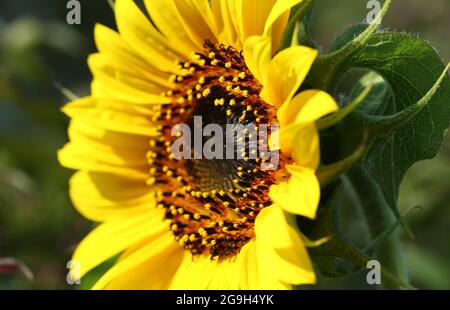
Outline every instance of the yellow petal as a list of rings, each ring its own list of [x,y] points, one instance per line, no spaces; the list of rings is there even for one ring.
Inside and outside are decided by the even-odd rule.
[[[113,131],[153,137],[152,136],[159,135],[155,124],[151,119],[154,114],[152,110],[125,102],[121,101],[96,99],[91,97],[87,97],[72,102],[63,107],[63,112],[70,117],[78,119],[91,124],[94,126]]]
[[[235,289],[259,289],[263,284],[259,282],[255,244],[254,240],[251,240],[241,248],[240,252],[235,256],[231,258],[227,258],[219,261],[211,259],[209,255],[202,255],[193,257],[188,253],[185,254],[183,262],[175,275],[172,283],[169,289],[197,289],[201,290],[208,289],[214,290]],[[201,273],[201,277],[197,276]]]
[[[309,168],[314,171],[317,169],[320,161],[320,145],[319,136],[315,123],[310,124],[291,124],[285,127],[281,128],[279,137],[281,149],[294,160],[297,165]]]
[[[241,39],[243,43],[248,37],[258,35],[262,35],[264,30],[265,25],[267,18],[272,10],[273,7],[277,0],[268,0],[264,1],[258,0],[243,0],[242,3],[242,10],[243,12],[242,17],[243,33]]]
[[[61,165],[67,168],[78,170],[83,170],[107,173],[118,175],[138,180],[145,181],[148,177],[148,165],[133,166],[128,164],[124,165],[116,165],[106,162],[92,154],[92,152],[88,152],[84,149],[79,149],[75,144],[67,143],[62,149],[57,152],[58,160]]]
[[[239,50],[243,43],[242,39],[243,31],[243,15],[244,13],[242,9],[242,4],[244,0],[230,0],[226,1],[223,1],[224,20],[229,20],[224,29],[224,32],[230,32],[230,34],[235,34],[236,36],[235,42],[233,42],[229,45],[232,45]]]
[[[296,96],[289,102],[281,106],[277,113],[277,117],[281,126],[286,126],[292,123],[298,124],[311,123],[330,113],[337,112],[338,106],[334,99],[326,92],[319,90],[308,90],[302,92]]]
[[[123,99],[131,101],[128,97],[137,96],[139,101],[145,101],[140,98],[157,98],[157,103],[168,100],[160,96],[160,94],[169,90],[169,88],[165,85],[159,84],[152,81],[131,66],[123,64],[123,62],[117,62],[114,58],[110,57],[106,54],[94,54],[89,56],[88,60],[88,64],[95,80],[101,80],[105,84],[109,84],[111,88],[130,89],[130,96]]]
[[[217,290],[222,289],[228,290],[249,289],[257,289],[258,286],[249,286],[248,280],[248,276],[251,276],[254,280],[255,274],[248,274],[256,269],[256,260],[249,260],[249,253],[255,246],[254,240],[251,240],[241,248],[240,252],[234,257],[225,259],[219,262],[216,262],[214,274],[207,289]],[[248,269],[251,265],[254,269]],[[259,285],[259,283],[255,284]]]
[[[224,21],[222,13],[221,6],[224,1],[220,0],[212,0],[210,1],[211,5],[211,9],[213,17],[214,23],[214,27],[216,31],[216,35],[217,33],[219,35],[219,39],[221,39],[220,35],[222,32],[224,28]],[[227,42],[222,42],[225,43]]]
[[[69,126],[69,136],[71,140],[70,146],[79,150],[77,150],[80,154],[82,153],[91,154],[92,157],[109,164],[114,165],[146,166],[148,162],[146,158],[146,151],[142,149],[133,149],[126,146],[113,146],[108,144],[108,140],[100,141],[91,139],[80,132],[78,124]],[[128,135],[131,142],[133,139],[133,135]]]
[[[268,73],[271,59],[271,40],[269,37],[257,36],[252,36],[245,41],[244,52],[244,56],[246,64],[249,69],[256,78],[262,85],[266,85],[268,77]]]
[[[242,273],[242,285],[241,289],[247,290],[256,289],[260,288],[260,283],[258,271],[258,265],[256,253],[256,242],[253,240],[248,243],[249,244],[244,246],[242,250],[245,250],[244,255],[246,256],[242,256],[242,267],[245,272],[246,273]]]
[[[169,81],[170,73],[163,72],[147,62],[115,31],[97,23],[94,30],[95,42],[100,53],[97,55],[101,55],[105,60],[104,62],[108,62],[110,67],[116,67],[120,70],[128,70],[128,72],[134,72],[137,76],[141,76],[146,79],[158,85],[168,88],[174,87]]]
[[[94,76],[94,80],[91,86],[92,96],[99,98],[115,100],[120,100],[143,105],[169,103],[171,98],[161,96],[161,93],[167,91],[167,87],[150,81],[136,75],[137,71],[133,71],[136,73],[131,73],[119,68],[114,62],[105,55],[93,54],[88,59],[88,64]]]
[[[131,134],[103,129],[95,124],[84,121],[77,118],[71,120],[68,131],[70,140],[80,139],[89,143],[101,144],[106,145],[112,148],[125,149],[143,154],[148,151],[149,140],[148,136]]]
[[[232,19],[229,8],[229,1],[217,0],[211,0],[211,7],[214,18],[215,23],[219,41],[224,44],[233,46],[237,49],[241,49],[242,45],[240,41]]]
[[[196,44],[191,37],[188,31],[187,31],[175,4],[173,0],[144,0],[145,5],[152,20],[161,32],[171,43],[174,47],[178,47],[178,50],[188,56],[193,52],[198,52],[203,47]]]
[[[170,289],[208,289],[212,290],[263,289],[285,289],[289,287],[279,281],[264,269],[260,270],[259,266],[255,241],[252,240],[243,246],[239,253],[234,257],[224,259],[220,261],[214,260],[213,262],[208,255],[204,255],[193,257],[189,254],[186,254],[182,264],[176,273]],[[198,277],[199,273],[203,276]]]
[[[272,40],[272,52],[273,56],[277,52],[278,52],[281,41],[283,35],[289,20],[290,12],[291,11],[287,11],[281,15],[272,26],[271,34]]]
[[[58,159],[62,165],[69,168],[110,173],[143,180],[148,179],[148,164],[145,159],[145,139],[140,135],[132,135],[140,133],[144,134],[148,133],[156,135],[157,131],[148,120],[147,109],[124,103],[109,101],[104,108],[100,100],[95,100],[89,96],[66,105],[62,110],[76,121],[70,126],[69,134],[73,141],[63,147],[58,153]],[[126,144],[123,135],[128,136]],[[123,131],[122,135],[118,134]]]
[[[303,243],[299,237],[296,227],[290,226],[295,224],[289,224],[286,213],[276,205],[274,205],[262,210],[256,219],[255,228],[256,239],[258,243],[258,250],[262,257],[263,265],[267,266],[271,266],[272,275],[282,282],[293,284],[302,284],[309,283],[314,279],[314,274],[311,263]],[[284,253],[294,252],[298,255],[289,256]]]
[[[283,281],[286,281],[292,284],[301,285],[312,284],[316,284],[316,276],[308,253],[305,246],[301,240],[299,236],[296,235],[294,239],[295,239],[296,246],[290,249],[277,249],[276,252],[277,256],[285,265],[285,270],[289,272],[285,274],[286,278],[279,278]],[[297,278],[288,279],[292,275]]]
[[[320,149],[319,132],[318,132],[315,124],[308,124],[298,125],[292,124],[281,129],[279,135],[280,145],[283,152],[293,158],[297,165],[308,168],[315,171],[319,165],[320,159]]]
[[[215,272],[214,277],[207,289],[214,290],[235,290],[239,289],[239,275],[238,271],[240,266],[236,263],[231,262],[229,259],[225,261],[217,264]]]
[[[256,256],[258,271],[258,277],[259,281],[257,289],[266,290],[285,290],[292,289],[291,285],[286,283],[279,280],[279,277],[276,273],[280,266],[272,264],[272,260],[268,260],[268,256],[267,253],[268,249],[267,245],[262,243],[258,240],[256,240]]]
[[[295,120],[296,124],[308,123],[312,123],[325,116],[338,110],[338,106],[334,99],[327,93],[323,91],[317,90],[308,90],[301,93],[293,101],[304,101],[305,103],[303,107],[299,111],[296,115]]]
[[[149,241],[135,252],[123,259],[119,261],[98,280],[92,289],[131,290],[129,289],[140,290],[144,289],[146,290],[167,289],[180,263],[184,251],[173,239],[173,235],[169,232],[166,233],[151,241]]]
[[[116,0],[115,5],[116,22],[120,33],[128,44],[130,44],[139,55],[149,63],[162,71],[171,72],[176,72],[176,66],[175,61],[178,60],[178,53],[168,45],[167,39],[157,31],[143,13],[132,0]]]
[[[185,253],[182,261],[170,285],[170,289],[175,290],[183,289],[202,290],[208,289],[218,267],[219,263],[211,260],[210,256],[206,254],[193,257],[190,252],[184,251]]]
[[[312,284],[316,282],[315,274],[307,250],[298,235],[291,235],[293,245],[292,247],[280,249],[275,249],[262,245],[258,241],[258,258],[262,268],[271,274],[272,277],[276,279],[281,283],[293,285],[308,284]]]
[[[217,42],[217,38],[215,33],[212,10],[207,0],[186,1],[184,0],[174,0],[174,3],[178,11],[186,31],[195,43],[199,46],[203,46],[203,45],[207,39],[213,42]],[[169,2],[173,0],[165,0]]]
[[[138,181],[130,178],[122,177],[113,174],[82,171],[77,171],[71,178],[69,192],[72,201],[76,209],[85,217],[93,221],[100,222],[119,216],[124,217],[131,213],[132,214],[141,211],[148,210],[156,205],[156,201],[154,194],[144,181]]]
[[[256,219],[255,226],[255,231],[256,239],[262,243],[267,244],[267,246],[275,248],[287,248],[292,246],[292,241],[290,235],[292,229],[287,221],[286,216],[283,210],[277,206],[275,205],[263,209],[258,215]]]
[[[298,95],[291,101],[283,105],[277,112],[277,116],[281,126],[280,135],[280,140],[281,148],[288,154],[292,156],[298,165],[307,167],[316,170],[319,163],[320,155],[319,136],[314,122],[324,116],[337,110],[338,106],[332,97],[323,91],[317,90],[309,90],[303,92]]]
[[[264,29],[264,34],[267,35],[271,29],[272,25],[276,22],[278,18],[284,14],[285,12],[289,10],[294,6],[298,4],[304,0],[278,0],[273,7],[266,21]]]
[[[317,56],[318,51],[305,46],[295,46],[286,49],[277,54],[272,61],[269,68],[267,84],[265,86],[270,97],[270,103],[278,107],[290,101],[304,80]]]
[[[146,159],[145,154],[141,154],[137,152],[133,152],[126,149],[114,149],[100,144],[88,143],[83,142],[80,138],[65,145],[61,152],[67,154],[61,155],[67,157],[69,153],[75,156],[76,155],[80,157],[88,160],[93,163],[98,163],[101,165],[108,165],[112,167],[122,167],[130,169],[141,169],[146,170],[148,163]]]
[[[231,16],[232,20],[231,27],[233,27],[238,37],[236,40],[243,45],[248,38],[252,36],[264,36],[272,40],[271,51],[273,55],[278,49],[279,43],[280,41],[289,17],[290,4],[282,5],[275,0],[268,0],[264,1],[256,0],[231,0],[222,2],[228,6],[229,15]],[[272,25],[266,24],[271,13],[274,20]],[[273,31],[264,32],[266,25],[269,27],[268,29]]]
[[[274,185],[270,188],[269,194],[271,198],[275,203],[288,212],[304,216],[313,219],[315,218],[320,198],[320,186],[314,171],[310,169],[298,166],[288,165],[287,169],[291,176],[287,182],[281,182],[280,184]]]
[[[167,231],[168,223],[163,221],[164,211],[160,209],[152,209],[134,214],[129,214],[125,217],[118,217],[101,224],[86,236],[78,246],[73,256],[73,260],[78,262],[80,267],[80,277],[84,276],[89,271],[108,259],[118,254],[130,246],[142,239],[152,236],[156,239]]]
[[[294,262],[283,258],[273,249],[261,247],[259,247],[264,249],[260,251],[259,260],[260,264],[264,267],[265,271],[271,275],[275,280],[271,280],[275,283],[286,283],[284,287],[272,287],[274,288],[267,287],[267,289],[291,289],[291,287],[286,285],[287,284],[291,285],[308,284],[315,283],[315,275],[311,267],[309,270],[301,268],[297,265],[304,262],[298,260]],[[304,257],[304,259],[310,261],[305,249],[305,254],[302,253]],[[295,251],[300,250],[297,248],[288,250]],[[286,252],[287,250],[282,250]]]
[[[292,140],[295,144],[292,148],[293,150],[291,155],[297,165],[308,168],[314,171],[317,169],[320,161],[320,147],[319,134],[315,125],[316,124],[309,124],[302,127],[293,138]]]
[[[58,158],[61,164],[69,168],[111,173],[124,176],[128,179],[135,178],[144,183],[148,176],[148,164],[145,159],[148,148],[148,137],[117,132],[102,129],[90,123],[75,119],[70,123],[69,130],[69,138],[72,140],[58,152]]]
[[[218,30],[215,20],[215,18],[212,7],[211,1],[207,0],[195,0],[197,1],[192,1],[192,3],[195,7],[196,14],[200,14],[204,20],[204,21],[215,36],[219,33]]]

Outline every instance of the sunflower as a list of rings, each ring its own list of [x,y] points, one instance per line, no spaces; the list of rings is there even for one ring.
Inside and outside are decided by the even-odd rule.
[[[72,119],[68,130],[70,142],[59,151],[59,161],[63,166],[77,170],[70,181],[70,196],[77,210],[88,219],[100,223],[78,246],[72,258],[80,264],[80,273],[72,277],[81,277],[110,258],[118,257],[114,265],[95,284],[94,289],[289,289],[298,284],[314,284],[316,278],[306,247],[307,241],[296,226],[295,215],[314,219],[320,198],[320,188],[315,172],[319,164],[319,137],[314,121],[337,110],[336,102],[327,94],[319,90],[297,92],[318,54],[316,50],[302,46],[295,46],[279,51],[281,38],[288,21],[290,10],[302,0],[144,0],[149,17],[131,0],[117,0],[114,6],[118,32],[100,25],[95,27],[95,39],[99,52],[90,56],[88,62],[94,78],[91,87],[91,95],[67,104],[62,111]],[[201,116],[207,123],[228,124],[279,124],[279,165],[274,170],[262,169],[263,156],[250,157],[248,153],[239,159],[175,159],[171,151],[175,138],[170,131],[178,124],[191,124],[194,116]]]

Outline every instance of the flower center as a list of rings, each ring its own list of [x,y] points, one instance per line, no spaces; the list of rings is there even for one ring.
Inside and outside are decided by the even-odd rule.
[[[266,152],[260,150],[267,149],[267,141],[272,131],[259,131],[260,127],[276,123],[276,110],[259,97],[262,87],[249,70],[246,65],[242,54],[230,46],[216,45],[207,41],[204,46],[204,52],[196,53],[192,61],[180,63],[180,74],[170,78],[177,84],[176,90],[165,93],[173,99],[171,104],[161,106],[157,120],[160,124],[161,135],[151,141],[151,149],[148,154],[151,167],[149,180],[159,186],[157,197],[159,207],[166,208],[165,217],[171,221],[171,229],[177,241],[187,250],[194,254],[209,253],[212,259],[221,259],[237,254],[244,245],[254,237],[254,221],[259,212],[272,203],[268,195],[270,186],[276,182],[276,173],[283,165],[283,158],[280,153],[278,168],[270,170],[261,167],[269,162]],[[172,129],[180,124],[186,124],[192,134],[197,128],[196,121],[200,116],[203,126],[215,124],[216,128],[222,128],[221,144],[224,154],[233,154],[232,158],[227,157],[209,159],[197,156],[196,150],[189,150],[190,158],[174,158],[173,147],[179,136],[173,136]],[[239,141],[245,144],[251,141],[256,141],[257,149],[235,147]],[[240,125],[244,126],[240,136],[237,130],[230,135],[228,128],[235,128]],[[184,141],[196,144],[193,134]],[[202,135],[200,139],[201,145],[205,145],[207,139]]]

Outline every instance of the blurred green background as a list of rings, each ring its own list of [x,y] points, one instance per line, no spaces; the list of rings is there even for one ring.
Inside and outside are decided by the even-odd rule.
[[[75,212],[68,198],[68,179],[72,172],[60,167],[56,159],[56,152],[67,140],[66,134],[67,120],[58,110],[67,101],[56,86],[62,85],[70,89],[79,96],[88,95],[91,78],[86,63],[87,55],[95,51],[92,32],[94,24],[98,22],[114,27],[113,13],[106,0],[82,0],[82,25],[67,25],[66,20],[66,0],[0,0],[0,257],[12,257],[26,264],[34,275],[34,280],[29,280],[21,273],[0,274],[0,289],[69,289],[73,287],[66,284],[66,265],[74,248],[93,225]],[[417,163],[408,173],[402,186],[399,205],[403,210],[416,205],[422,205],[424,210],[408,217],[416,240],[405,238],[405,254],[413,284],[420,288],[433,289],[450,289],[450,136],[434,160]],[[385,28],[416,33],[436,48],[444,62],[450,61],[450,0],[396,0],[384,23]],[[363,21],[368,12],[365,0],[317,0],[314,24],[315,39],[325,51],[336,35],[350,25]],[[364,288],[364,279],[357,275],[342,279],[321,279],[319,287],[328,288]],[[89,278],[81,287],[89,287]]]

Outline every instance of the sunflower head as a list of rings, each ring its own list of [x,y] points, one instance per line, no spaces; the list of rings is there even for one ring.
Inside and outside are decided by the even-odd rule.
[[[88,218],[102,222],[77,248],[74,257],[82,266],[82,275],[106,259],[120,253],[119,261],[95,286],[99,288],[288,288],[293,284],[314,283],[315,276],[293,214],[314,218],[321,193],[315,173],[319,160],[318,134],[314,121],[338,108],[334,100],[324,92],[312,90],[296,94],[318,52],[304,46],[294,46],[276,53],[291,8],[302,0],[228,1],[153,0],[145,1],[152,24],[131,0],[117,0],[115,10],[119,33],[98,25],[95,38],[100,51],[88,60],[94,76],[91,96],[70,103],[63,109],[72,119],[69,131],[71,141],[58,155],[63,166],[79,170],[71,180],[71,195],[75,205]],[[194,283],[187,281],[198,270],[205,270],[206,276]],[[214,156],[202,156],[207,145]],[[208,144],[213,133],[220,143]],[[144,278],[154,271],[158,277]],[[273,147],[273,140],[279,140],[279,147]]]
[[[270,186],[276,183],[276,170],[262,169],[264,163],[268,161],[266,154],[257,150],[267,149],[268,132],[261,134],[258,126],[276,123],[276,109],[260,97],[262,86],[247,67],[243,55],[233,47],[220,44],[214,44],[207,40],[204,45],[204,51],[193,54],[192,60],[178,63],[181,74],[171,76],[177,87],[173,90],[167,91],[164,95],[170,98],[172,103],[161,107],[159,115],[155,117],[155,121],[159,122],[162,134],[150,142],[149,162],[152,166],[150,180],[160,185],[157,195],[158,205],[165,209],[165,218],[171,220],[171,229],[175,236],[175,240],[194,255],[208,253],[212,259],[229,257],[237,254],[246,243],[254,237],[254,222],[261,209],[273,204],[268,195]],[[173,143],[178,141],[178,135],[173,136],[173,129],[182,124],[188,124],[189,128],[187,145],[194,143],[195,138],[203,139],[203,135],[199,137],[192,137],[192,133],[196,132],[194,121],[196,117],[204,122],[203,126],[213,125],[218,126],[221,135],[220,140],[225,147],[215,144],[216,148],[222,147],[215,158],[206,158],[186,147],[188,158],[176,159],[173,152]],[[245,142],[256,141],[258,148],[245,147]],[[238,139],[244,144],[243,148],[237,149]],[[229,128],[233,128],[236,135],[230,136]],[[207,142],[202,140],[202,146]]]

